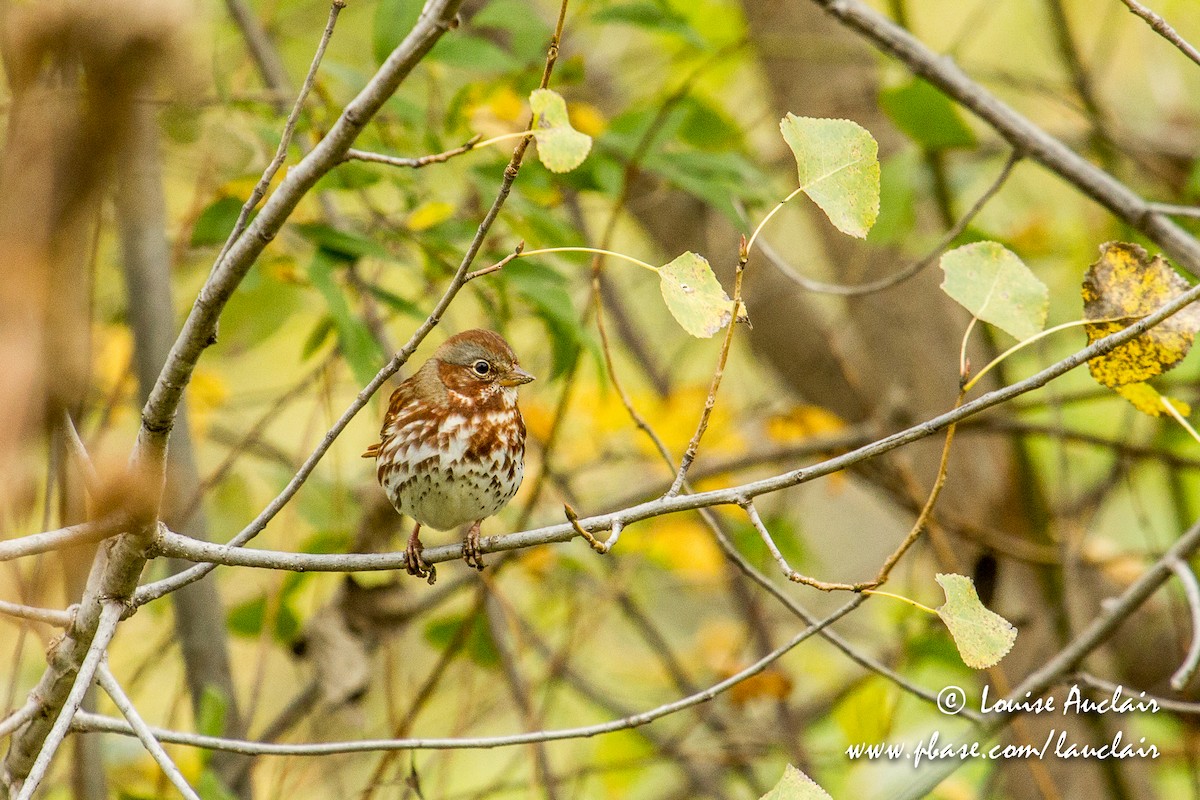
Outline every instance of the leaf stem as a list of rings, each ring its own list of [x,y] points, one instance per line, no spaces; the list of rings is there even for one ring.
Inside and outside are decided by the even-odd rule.
[[[1019,342],[999,355],[988,364],[973,378],[964,384],[963,391],[967,392],[977,384],[980,379],[1007,357],[1028,345],[1037,341],[1046,336],[1068,328],[1091,324],[1095,324],[1112,321],[1122,321],[1130,318],[1128,316],[1109,320],[1103,319],[1094,320],[1090,319],[1075,320],[1055,326],[1040,332],[1029,338]]]
[[[658,268],[648,263],[633,257],[617,252],[604,249],[579,246],[558,247],[527,250],[521,253],[519,257],[566,252],[582,252],[609,256],[627,261],[654,272],[658,273]]]
[[[935,616],[939,615],[936,610],[905,596],[878,589],[863,589],[862,594],[883,596],[892,598],[906,603],[912,606]]]
[[[970,335],[978,321],[978,316],[972,316],[963,336],[960,348],[960,381],[966,382],[969,374],[969,367],[967,363],[966,349]]]
[[[478,142],[473,145],[474,150],[480,148],[506,141],[514,139],[534,136],[533,132],[529,130],[524,130],[500,135]]]
[[[746,246],[747,255],[753,247],[754,243],[762,230],[769,220],[788,202],[807,188],[802,186],[794,190],[775,206],[763,219],[758,225],[750,237]]]
[[[1168,397],[1161,395],[1159,396],[1160,403],[1170,416],[1172,416],[1196,441],[1200,442],[1200,435],[1174,405]]]

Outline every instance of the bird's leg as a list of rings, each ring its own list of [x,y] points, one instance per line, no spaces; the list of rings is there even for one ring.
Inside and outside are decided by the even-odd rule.
[[[418,577],[427,578],[429,584],[433,584],[436,579],[436,569],[423,560],[421,553],[423,546],[419,538],[419,533],[421,526],[421,522],[416,522],[413,531],[408,540],[406,550],[406,569],[409,574]]]
[[[479,549],[480,529],[482,520],[478,520],[473,522],[467,532],[464,542],[464,560],[467,565],[481,571],[485,568],[482,559],[482,554]]]

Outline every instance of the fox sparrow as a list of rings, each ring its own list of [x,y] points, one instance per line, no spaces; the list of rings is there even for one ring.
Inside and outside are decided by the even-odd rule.
[[[377,458],[377,478],[396,510],[413,518],[416,524],[407,544],[407,572],[434,581],[434,569],[421,558],[420,530],[422,525],[448,531],[470,522],[463,546],[466,564],[482,570],[479,537],[481,521],[502,509],[517,492],[523,477],[526,428],[517,405],[517,387],[535,379],[521,368],[512,349],[502,337],[491,331],[476,329],[457,334],[443,343],[416,373],[401,383],[391,396],[378,443],[371,445],[362,456]]]

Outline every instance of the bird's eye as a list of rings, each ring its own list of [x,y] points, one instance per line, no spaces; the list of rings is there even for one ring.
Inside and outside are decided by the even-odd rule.
[[[473,371],[480,376],[486,376],[491,370],[490,364],[485,360],[482,359],[475,362],[472,366]]]

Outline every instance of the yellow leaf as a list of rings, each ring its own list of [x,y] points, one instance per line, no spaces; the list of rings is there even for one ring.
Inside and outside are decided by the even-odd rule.
[[[1134,244],[1111,242],[1101,246],[1101,258],[1089,268],[1082,286],[1085,319],[1119,320],[1093,323],[1085,326],[1090,343],[1128,327],[1186,291],[1189,285],[1160,255],[1150,259],[1144,249]],[[1176,366],[1188,353],[1200,324],[1200,307],[1192,304],[1137,338],[1088,362],[1091,373],[1098,382],[1111,388],[1147,380]]]
[[[777,667],[771,667],[734,685],[730,690],[730,700],[736,706],[744,705],[751,701],[763,699],[784,700],[789,696],[793,687],[793,682],[789,676]]]
[[[203,367],[196,367],[188,387],[189,409],[191,416],[191,421],[197,435],[202,437],[206,431],[213,411],[225,404],[229,395],[228,387],[221,375]]]
[[[604,133],[608,126],[607,121],[601,111],[594,105],[584,102],[573,102],[569,104],[570,117],[574,122],[574,126],[577,130],[594,138]]]
[[[792,442],[839,431],[846,427],[845,421],[835,414],[817,406],[800,404],[783,413],[773,415],[767,422],[767,433],[770,438],[781,443]]]
[[[93,367],[96,383],[104,394],[111,395],[120,392],[122,397],[133,391],[133,382],[131,362],[133,349],[133,341],[130,329],[122,325],[111,325],[96,330],[96,346]]]
[[[1134,383],[1115,387],[1115,391],[1127,400],[1140,411],[1151,416],[1159,417],[1167,413],[1162,404],[1164,396],[1148,384],[1144,383]],[[1189,416],[1191,411],[1190,405],[1183,401],[1167,397],[1165,398],[1184,417]]]
[[[442,201],[431,200],[423,203],[410,213],[406,221],[406,226],[413,231],[424,231],[450,218],[455,210],[452,204]]]
[[[508,85],[501,87],[488,98],[487,107],[495,119],[510,122],[523,121],[525,110],[524,100]]]
[[[724,573],[724,555],[714,541],[711,533],[700,521],[679,515],[658,519],[639,536],[627,536],[622,538],[622,546],[633,552],[640,552],[655,562],[681,576],[699,581],[716,580]]]

